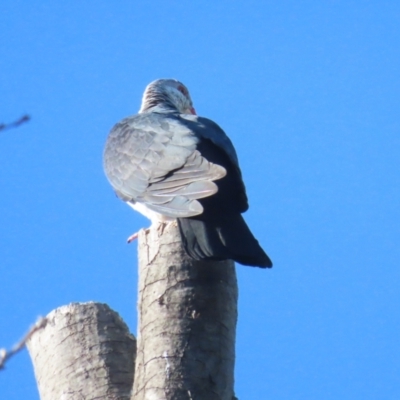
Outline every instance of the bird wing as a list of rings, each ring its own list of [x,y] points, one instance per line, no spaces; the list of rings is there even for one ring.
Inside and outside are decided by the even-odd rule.
[[[199,200],[203,208],[204,212],[191,218],[179,218],[178,223],[184,247],[188,255],[196,260],[217,260],[232,259],[242,264],[264,268],[272,266],[272,262],[250,230],[241,214],[248,209],[248,202],[244,185],[235,150],[231,142],[222,129],[212,121],[196,116],[182,115],[183,124],[195,132],[199,139],[197,149],[208,161],[224,167],[227,172],[226,176],[216,181],[219,190],[213,195]]]
[[[225,168],[227,172],[226,176],[217,183],[218,189],[218,193],[210,199],[206,199],[201,203],[208,203],[208,209],[217,210],[219,205],[224,208],[225,212],[229,210],[242,213],[248,209],[248,201],[245,187],[240,169],[237,155],[234,147],[231,141],[219,125],[209,119],[192,115],[181,115],[183,124],[189,129],[195,133],[199,140],[197,148],[205,158],[209,161]]]
[[[217,186],[213,181],[220,179],[226,174],[225,168],[208,161],[196,148],[200,138],[192,129],[181,123],[179,116],[152,113],[138,115],[124,119],[113,128],[107,140],[104,153],[104,167],[107,176],[119,197],[126,201],[142,203],[148,208],[163,215],[174,218],[194,216],[203,213],[203,207],[197,200],[211,195],[217,192]]]

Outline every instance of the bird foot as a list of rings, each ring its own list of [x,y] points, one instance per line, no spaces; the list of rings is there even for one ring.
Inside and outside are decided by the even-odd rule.
[[[137,239],[139,234],[139,232],[137,232],[131,235],[127,238],[127,242],[128,244]]]
[[[138,238],[140,231],[138,232],[136,232],[128,237],[127,239],[127,243],[129,244]],[[146,228],[143,230],[147,233],[149,232],[150,228]]]

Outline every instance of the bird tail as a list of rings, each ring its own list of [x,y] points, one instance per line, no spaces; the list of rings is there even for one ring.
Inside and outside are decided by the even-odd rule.
[[[251,266],[257,266],[263,268],[268,268],[272,267],[272,262],[253,235],[243,218],[240,214],[234,214],[225,219],[216,221],[205,221],[198,218],[179,218],[178,223],[183,243],[186,251],[190,257],[196,260],[220,260],[231,259],[241,264]]]

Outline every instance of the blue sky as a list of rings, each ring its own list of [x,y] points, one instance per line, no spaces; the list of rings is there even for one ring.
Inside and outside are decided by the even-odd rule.
[[[281,399],[400,399],[399,289],[400,229],[400,122],[399,118],[400,68],[400,3],[393,1],[238,1],[192,2],[76,1],[68,2],[5,0],[0,7],[0,122],[10,122],[29,112],[33,120],[19,128],[0,132],[0,282],[0,347],[10,347],[39,316],[70,302],[94,300],[110,304],[136,332],[136,296],[137,274],[136,245],[126,245],[125,238],[149,223],[115,197],[102,171],[102,149],[110,128],[121,118],[137,112],[144,87],[153,79],[174,77],[188,85],[198,114],[215,120],[231,136],[237,150],[251,203],[245,218],[274,263],[272,271],[238,266],[240,296],[237,344],[236,391],[240,400]],[[30,361],[26,351],[13,358],[0,374],[1,394],[5,399],[39,399]]]

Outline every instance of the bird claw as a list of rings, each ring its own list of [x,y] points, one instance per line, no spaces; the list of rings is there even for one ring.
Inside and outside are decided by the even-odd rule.
[[[130,243],[138,238],[139,232],[137,232],[131,235],[127,238],[127,243],[130,244]]]
[[[129,244],[138,238],[140,232],[141,231],[137,232],[131,235],[127,238],[127,243]],[[145,233],[148,233],[150,229],[151,228],[147,228],[143,229]]]

